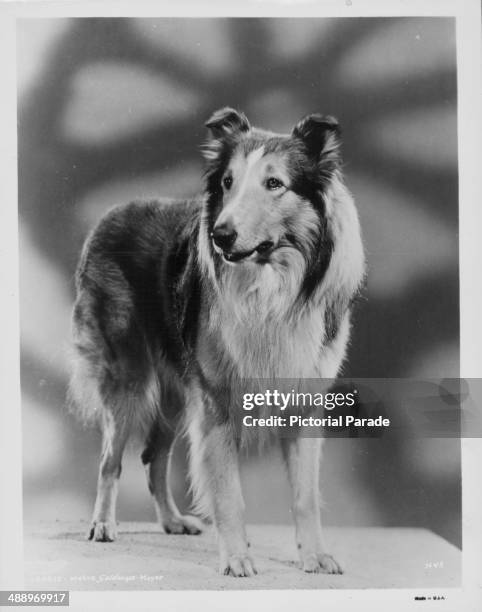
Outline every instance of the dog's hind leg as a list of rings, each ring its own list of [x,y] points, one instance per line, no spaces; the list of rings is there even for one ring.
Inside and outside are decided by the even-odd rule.
[[[146,468],[149,489],[154,500],[158,520],[165,533],[172,534],[187,534],[196,535],[202,532],[202,522],[196,517],[192,515],[182,515],[178,510],[171,491],[169,479],[171,456],[175,438],[175,432],[166,425],[157,422],[153,424],[149,434],[145,450],[142,454],[142,461]]]
[[[308,438],[298,437],[294,439],[286,438],[281,440],[282,449],[287,466],[292,490],[293,509],[296,531],[296,538],[303,570],[307,572],[342,573],[342,569],[335,559],[326,551],[321,524],[321,507],[319,481],[322,439],[318,438]]]
[[[160,399],[158,382],[152,364],[151,353],[146,338],[146,334],[133,297],[134,289],[127,280],[123,270],[118,264],[107,257],[92,254],[90,263],[80,267],[77,280],[78,294],[73,315],[73,337],[76,354],[70,387],[70,396],[80,412],[102,426],[103,441],[95,507],[89,537],[96,541],[113,541],[116,535],[115,506],[123,452],[132,426],[142,425],[153,420]]]
[[[109,542],[115,540],[117,534],[116,507],[118,484],[121,471],[122,456],[128,437],[131,424],[131,419],[129,413],[107,409],[104,409],[102,417],[102,431],[103,435],[102,450],[98,479],[96,499],[92,522],[88,538],[96,541]]]

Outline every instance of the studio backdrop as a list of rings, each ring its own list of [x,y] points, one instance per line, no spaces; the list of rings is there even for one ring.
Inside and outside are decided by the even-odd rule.
[[[227,105],[244,110],[252,124],[285,133],[305,114],[319,112],[336,116],[342,128],[344,173],[359,210],[368,264],[367,282],[354,310],[352,338],[343,374],[356,377],[439,378],[459,376],[458,217],[455,21],[450,18],[279,19],[85,19],[28,19],[18,21],[18,105],[22,411],[24,455],[24,512],[26,520],[89,520],[95,489],[100,442],[98,432],[81,428],[65,408],[75,267],[85,237],[108,208],[136,199],[164,196],[190,196],[201,191],[203,167],[199,147],[206,137],[204,123],[214,110]],[[328,439],[322,473],[325,523],[333,525],[419,526],[429,528],[459,546],[461,542],[459,439],[389,437],[376,439]],[[241,467],[249,523],[290,523],[288,484],[276,449],[266,456],[245,458]],[[140,461],[141,446],[132,444],[124,462],[118,514],[120,520],[155,520]],[[185,445],[179,443],[174,456],[174,493],[181,508],[187,508]]]

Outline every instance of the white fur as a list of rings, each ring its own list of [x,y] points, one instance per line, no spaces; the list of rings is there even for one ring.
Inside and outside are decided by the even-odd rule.
[[[76,357],[72,356],[71,361],[72,365],[68,391],[68,402],[70,407],[77,415],[82,423],[87,426],[92,425],[98,422],[102,414],[103,408],[103,404],[99,393],[97,381],[92,375],[90,363],[81,357]]]
[[[349,296],[355,294],[363,278],[365,269],[365,260],[358,214],[351,195],[339,177],[335,174],[325,198],[329,228],[335,247],[330,264],[319,290],[320,294],[341,289]]]
[[[201,214],[198,238],[198,252],[199,262],[201,269],[211,280],[216,286],[217,284],[214,263],[211,254],[210,245],[211,239],[209,235],[206,203],[204,200]]]
[[[262,266],[250,261],[230,266],[223,265],[220,282],[215,281],[219,301],[211,308],[210,323],[212,330],[221,332],[225,348],[236,365],[240,376],[253,378],[290,377],[336,377],[344,357],[349,334],[349,316],[343,319],[337,336],[328,348],[320,346],[325,333],[324,312],[328,298],[339,293],[351,297],[356,291],[364,274],[364,256],[357,213],[351,197],[341,180],[335,177],[326,198],[328,221],[334,244],[334,249],[330,263],[320,288],[305,307],[293,311],[293,304],[299,292],[306,269],[306,263],[301,253],[290,247],[280,249],[274,253],[273,261]],[[317,231],[315,214],[312,219],[306,211],[304,219],[300,219],[300,232],[305,232],[305,240]],[[203,261],[206,253],[204,248],[200,254]],[[214,278],[214,268],[210,277]]]
[[[209,477],[204,460],[206,448],[206,437],[203,430],[204,410],[204,399],[200,389],[196,386],[191,386],[186,391],[186,404],[184,430],[189,439],[189,464],[190,488],[193,498],[193,507],[195,514],[203,517],[210,518],[213,516],[213,507],[212,500],[209,495],[210,490],[209,481]]]
[[[217,312],[211,319],[211,324],[221,330],[224,345],[237,367],[240,376],[254,378],[301,377],[317,376],[316,365],[320,350],[320,341],[323,331],[323,321],[318,312],[302,314],[297,320],[290,320],[276,311],[266,317],[261,309],[249,320],[240,320],[239,311],[241,307],[237,304],[238,316],[234,317],[226,310]],[[271,294],[272,302],[276,304],[277,294]],[[268,293],[263,297],[267,301]]]

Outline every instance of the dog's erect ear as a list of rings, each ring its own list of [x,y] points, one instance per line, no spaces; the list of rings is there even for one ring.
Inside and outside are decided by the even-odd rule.
[[[247,118],[243,113],[229,107],[225,107],[216,111],[205,124],[208,129],[210,130],[213,137],[218,139],[227,136],[232,136],[239,132],[245,132],[249,131],[251,127]]]
[[[320,159],[330,159],[333,161],[338,161],[338,151],[340,143],[340,130],[338,122],[333,116],[324,116],[320,114],[313,114],[305,117],[297,123],[292,132],[292,137],[302,140],[308,150],[309,154]]]

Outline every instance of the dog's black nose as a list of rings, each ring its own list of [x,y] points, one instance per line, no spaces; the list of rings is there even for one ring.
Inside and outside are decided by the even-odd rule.
[[[237,233],[234,229],[232,225],[227,223],[224,223],[216,227],[215,227],[211,235],[215,245],[222,249],[224,251],[228,250],[234,243],[237,237]]]

